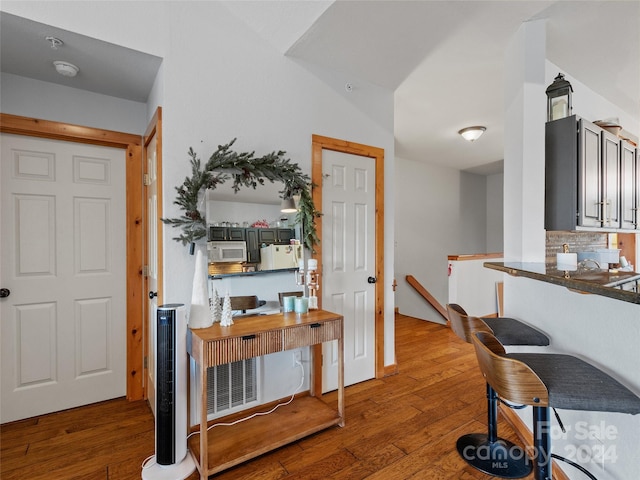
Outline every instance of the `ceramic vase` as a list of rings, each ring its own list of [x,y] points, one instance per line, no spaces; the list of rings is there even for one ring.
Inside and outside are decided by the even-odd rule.
[[[208,293],[208,263],[205,249],[206,245],[196,245],[195,264],[191,304],[188,323],[189,327],[194,329],[210,327],[212,324],[209,298]]]

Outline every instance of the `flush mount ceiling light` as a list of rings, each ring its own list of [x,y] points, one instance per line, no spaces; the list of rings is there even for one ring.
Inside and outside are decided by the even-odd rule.
[[[486,127],[482,126],[474,126],[461,129],[458,133],[466,140],[472,142],[476,140],[486,131]]]
[[[75,77],[80,69],[72,64],[67,62],[61,61],[54,61],[53,63],[58,73],[64,76],[71,77]]]

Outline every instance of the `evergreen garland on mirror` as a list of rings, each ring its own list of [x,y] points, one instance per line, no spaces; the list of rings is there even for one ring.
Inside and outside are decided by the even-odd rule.
[[[283,190],[279,191],[282,199],[300,195],[296,222],[301,224],[303,245],[314,253],[314,245],[319,243],[314,220],[322,215],[315,207],[310,191],[313,187],[308,176],[302,173],[298,165],[284,156],[286,152],[282,151],[273,152],[261,157],[255,157],[253,152],[236,152],[231,149],[236,140],[235,138],[225,145],[220,145],[205,164],[203,169],[200,159],[190,146],[188,153],[191,165],[191,177],[186,177],[182,184],[176,188],[177,196],[175,202],[184,212],[179,218],[161,219],[164,223],[183,230],[174,240],[186,245],[206,237],[206,220],[198,202],[203,202],[201,197],[207,189],[215,189],[217,185],[229,180],[233,180],[233,189],[236,194],[243,187],[250,187],[254,189],[259,185],[264,185],[266,179],[271,182],[282,182]]]

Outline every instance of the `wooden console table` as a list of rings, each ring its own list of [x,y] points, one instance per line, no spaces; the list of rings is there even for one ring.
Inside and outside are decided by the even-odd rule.
[[[188,440],[188,446],[192,453],[202,480],[206,480],[209,476],[306,436],[335,425],[344,426],[344,383],[343,316],[322,310],[313,310],[306,314],[284,313],[269,315],[243,317],[227,328],[218,324],[202,329],[189,330],[187,334],[187,351],[197,365],[200,378],[200,403],[201,415],[198,435],[191,436]],[[208,431],[207,408],[207,368],[272,353],[314,345],[333,340],[338,340],[338,400],[337,411],[318,398],[321,392],[314,392],[312,386],[309,395],[297,397],[291,404],[279,408],[268,415],[256,417],[229,427],[215,427]]]

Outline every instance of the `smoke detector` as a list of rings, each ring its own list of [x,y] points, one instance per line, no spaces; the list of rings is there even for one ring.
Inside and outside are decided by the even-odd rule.
[[[53,63],[58,73],[64,76],[71,77],[75,77],[80,69],[72,64],[67,62],[61,61],[54,61]]]

